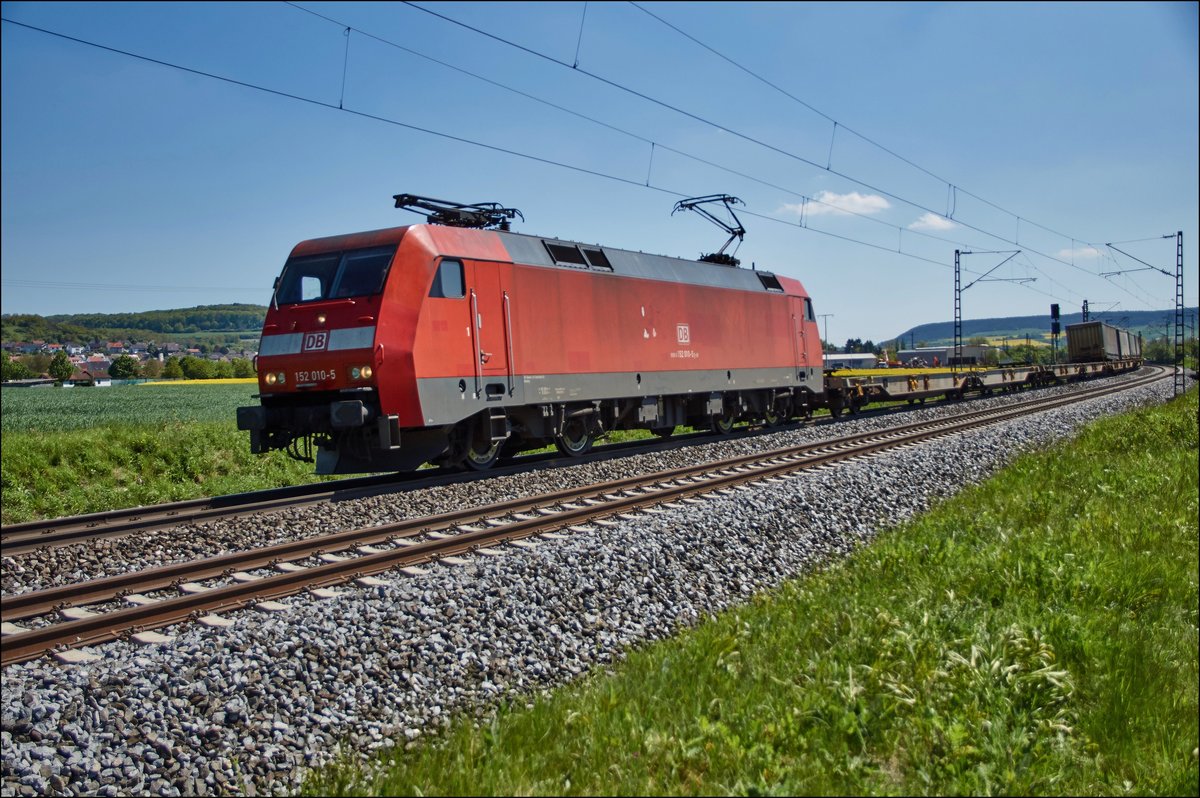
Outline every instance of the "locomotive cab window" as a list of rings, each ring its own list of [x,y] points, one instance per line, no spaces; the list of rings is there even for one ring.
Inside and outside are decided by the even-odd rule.
[[[286,264],[278,285],[275,299],[278,304],[293,304],[377,294],[381,291],[395,250],[395,246],[388,246],[291,258]]]
[[[348,252],[344,254],[340,271],[332,291],[332,297],[339,298],[374,295],[381,291],[395,247],[384,247]]]
[[[462,262],[455,260],[444,260],[440,263],[434,278],[429,294],[430,298],[463,298],[465,294],[464,272]]]

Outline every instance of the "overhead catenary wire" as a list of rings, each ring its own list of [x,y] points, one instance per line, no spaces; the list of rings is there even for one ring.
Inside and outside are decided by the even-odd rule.
[[[313,98],[294,94],[290,92],[273,89],[266,86],[250,83],[235,78],[231,78],[214,73],[208,72],[139,54],[93,42],[74,36],[67,35],[60,32],[42,28],[5,17],[0,17],[3,22],[14,25],[46,35],[56,37],[86,46],[102,50],[159,66],[170,68],[191,74],[195,76],[218,80],[221,82],[240,86],[244,88],[263,92],[267,94],[332,110],[357,116],[361,118],[373,120],[442,138],[453,140],[458,143],[467,144],[513,156],[559,168],[569,169],[573,172],[595,176],[599,178],[621,182],[626,185],[635,186],[677,197],[689,197],[693,192],[682,192],[644,182],[602,172],[598,170],[585,168],[539,156],[475,140],[449,133],[443,132],[374,114],[367,113],[344,107],[344,103],[334,104]],[[800,228],[836,239],[886,252],[898,254],[903,257],[919,260],[923,262],[949,268],[948,264],[934,259],[928,258],[863,241],[810,226],[804,226],[775,217],[758,214],[750,214],[765,220]],[[899,228],[881,220],[872,220],[900,230],[904,233],[904,228]],[[838,208],[838,210],[856,216],[862,216],[853,211]],[[920,235],[928,235],[911,228],[908,232]],[[804,198],[810,202],[827,204],[813,198]],[[940,236],[929,235],[930,238],[936,238],[942,240]],[[715,164],[711,164],[717,168],[725,168]],[[687,157],[692,157],[687,154],[679,153]],[[1045,293],[1032,288],[1038,293]],[[991,235],[983,230],[979,231]]]
[[[559,59],[481,29],[417,4],[409,0],[401,0],[405,5],[490,39],[591,78],[612,87],[782,155],[834,175],[892,199],[923,211],[941,216],[937,211],[913,200],[907,199],[848,174],[821,165],[807,158],[780,148],[656,98],[585,69],[578,68]],[[1074,269],[1093,277],[1098,276],[1083,268],[1027,245],[1022,245],[1025,250]],[[958,224],[1005,242],[1020,245],[1018,241],[957,219]],[[986,200],[976,198],[1010,215],[1015,215]],[[1060,233],[1044,228],[1065,239],[1071,238]]]
[[[832,129],[826,169],[831,170],[834,143],[839,126],[860,139],[934,179],[947,185],[948,194],[946,218],[953,219],[957,203],[957,194],[960,190],[966,195],[1016,219],[1017,233],[1012,242],[1020,245],[1020,224],[1022,220],[1042,230],[1064,238],[1071,238],[1073,250],[1075,238],[1020,215],[957,185],[856,130],[789,92],[756,72],[743,65],[632,0],[626,0],[629,4],[724,61],[832,123]],[[1158,238],[1173,238],[1171,233],[1162,236],[1105,244],[1111,248],[1115,244],[1149,241]],[[1064,264],[1077,269],[1072,255],[1072,262]],[[1168,272],[1151,266],[1169,276]],[[1046,256],[1036,250],[1032,250],[1037,254]]]
[[[605,173],[502,147],[364,112],[322,101],[149,57],[20,22],[1,16],[0,21],[138,60],[281,97],[385,123],[549,165],[656,191],[681,198],[691,196],[690,192],[682,192]],[[753,213],[751,215],[773,222],[803,229],[833,238],[948,268],[944,262],[896,250],[816,228],[800,225],[774,217]],[[1025,286],[1028,290],[1041,291]]]
[[[650,156],[644,185],[649,187],[655,149],[662,149],[694,161],[800,198],[804,209],[810,202],[830,208],[839,213],[856,217],[895,230],[898,235],[898,246],[894,249],[812,227],[806,220],[802,210],[799,224],[756,213],[750,215],[819,233],[837,239],[949,268],[944,262],[902,251],[902,236],[906,233],[962,247],[973,247],[971,244],[888,222],[816,198],[656,141],[633,132],[523,91],[412,49],[370,32],[353,28],[357,32],[381,43],[534,101],[650,145]],[[292,7],[339,26],[345,23],[289,1]],[[1025,285],[1027,290],[1054,298],[1051,294]],[[1079,269],[1090,276],[1096,276],[1085,270]],[[951,198],[956,197],[951,186]],[[954,215],[951,208],[947,217]]]
[[[636,133],[513,87],[478,73],[457,66],[375,34],[352,26],[347,26],[344,22],[304,7],[294,2],[287,2],[290,6],[340,27],[345,27],[380,43],[530,100],[650,145],[651,151],[647,173],[652,168],[655,149],[662,149],[688,159],[794,196],[804,201],[817,203],[844,214],[850,215],[903,232],[959,246],[971,246],[964,242],[893,224],[805,194],[795,189],[788,188],[651,139]]]
[[[586,18],[588,2],[585,0],[583,6],[578,37],[573,67],[577,67],[579,62],[579,57]]]
[[[832,123],[834,128],[834,136],[839,127],[880,150],[955,190],[959,191],[1002,212],[1021,219],[1019,215],[967,190],[936,174],[928,169],[829,115],[757,73],[741,64],[640,5],[632,0],[628,0],[629,4],[642,11],[662,24],[740,70]],[[1071,237],[1028,219],[1025,221],[1053,234],[1066,238]],[[831,138],[830,157],[830,163],[832,159],[832,140]]]

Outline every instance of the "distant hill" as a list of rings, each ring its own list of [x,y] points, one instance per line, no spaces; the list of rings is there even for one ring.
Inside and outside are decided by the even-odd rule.
[[[97,339],[148,340],[212,339],[218,336],[226,340],[257,338],[265,319],[266,306],[249,304],[225,304],[179,309],[117,314],[79,314],[44,316],[29,314],[5,314],[0,317],[0,338],[4,343],[39,340],[57,343],[78,343]],[[1049,340],[1050,316],[1044,315],[963,320],[963,339],[978,336],[1000,338]],[[1174,309],[1151,311],[1117,311],[1090,314],[1092,318],[1153,338],[1161,336],[1174,319]],[[888,341],[900,339],[906,347],[915,341],[935,345],[953,343],[954,329],[953,320],[920,325],[906,330]],[[1063,326],[1081,321],[1081,313],[1066,313],[1060,318]],[[1186,321],[1190,324],[1196,320],[1197,308],[1185,308]]]
[[[1036,340],[1049,340],[1051,319],[1049,313],[1042,315],[962,320],[962,334],[964,338],[977,337],[1022,339],[1026,336]],[[1165,334],[1171,335],[1175,311],[1173,309],[1146,311],[1121,311],[1091,313],[1089,320],[1100,321],[1141,334],[1146,338],[1156,338]],[[901,333],[891,340],[900,339],[905,347],[924,341],[929,345],[953,344],[955,324],[951,321],[919,325]],[[1060,320],[1063,327],[1082,321],[1082,313],[1062,313]],[[1190,325],[1196,322],[1197,307],[1185,308],[1185,323]],[[1187,334],[1192,332],[1189,326]]]
[[[266,306],[247,304],[204,305],[192,308],[116,314],[79,314],[44,316],[29,314],[5,314],[0,317],[0,338],[4,343],[39,340],[59,343],[80,342],[103,338],[114,339],[174,339],[181,336],[208,336],[218,334],[240,338],[257,337],[265,320]]]

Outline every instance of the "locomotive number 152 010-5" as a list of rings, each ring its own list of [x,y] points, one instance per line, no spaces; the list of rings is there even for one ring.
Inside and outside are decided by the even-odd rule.
[[[295,384],[300,385],[307,383],[314,383],[337,379],[335,369],[319,370],[299,371],[295,372]]]

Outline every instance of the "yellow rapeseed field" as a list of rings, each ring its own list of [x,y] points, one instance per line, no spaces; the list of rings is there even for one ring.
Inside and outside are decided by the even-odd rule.
[[[219,385],[242,384],[252,384],[257,382],[257,378],[225,378],[219,379],[167,380],[162,380],[140,383],[141,385],[160,386],[191,385]]]

